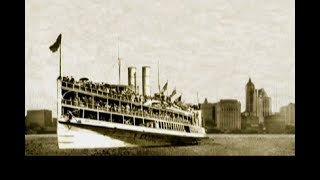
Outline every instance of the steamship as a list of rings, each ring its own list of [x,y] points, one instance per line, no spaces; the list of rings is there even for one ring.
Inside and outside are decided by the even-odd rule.
[[[177,145],[186,144],[198,144],[200,140],[207,137],[205,131],[201,123],[201,112],[198,107],[186,106],[180,102],[171,102],[171,97],[165,96],[162,91],[151,96],[150,89],[150,66],[142,66],[142,94],[140,94],[136,84],[136,67],[128,67],[128,85],[101,83],[95,83],[86,78],[75,80],[71,77],[60,77],[57,79],[58,115],[58,128],[57,132],[58,140],[58,145],[60,149],[79,148],[111,148],[126,147],[149,146]]]

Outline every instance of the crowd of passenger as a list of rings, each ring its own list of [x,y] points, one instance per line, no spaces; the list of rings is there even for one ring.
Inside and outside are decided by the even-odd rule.
[[[185,110],[190,110],[190,107],[185,106],[185,105],[180,102],[176,103],[177,102],[172,102],[170,97],[164,96],[159,96],[159,95],[152,97],[146,97],[135,92],[134,90],[127,86],[128,87],[112,87],[108,84],[102,82],[100,83],[90,81],[86,78],[82,78],[78,81],[77,81],[71,76],[72,77],[64,76],[62,80],[67,83],[76,85],[79,87],[83,88],[89,92],[96,92],[98,95],[98,92],[108,95],[109,98],[120,99],[123,101],[142,104],[146,102],[148,100],[158,100],[161,102],[161,106],[168,107],[172,107],[172,106],[178,109]],[[191,107],[191,109],[195,109],[193,108]]]
[[[85,107],[112,112],[130,115],[146,117],[160,119],[175,122],[185,123],[192,124],[192,117],[187,118],[186,116],[178,115],[173,113],[169,111],[165,112],[148,108],[148,109],[135,106],[136,105],[131,105],[128,103],[120,105],[119,103],[112,103],[100,100],[95,101],[92,97],[88,97],[84,96],[80,97],[79,96],[77,97],[70,97],[69,99],[65,99],[64,98],[63,103],[72,105],[76,106]]]
[[[141,95],[136,94],[131,88],[127,87],[112,87],[108,84],[102,82],[100,83],[90,81],[87,79],[81,79],[77,81],[73,79],[75,78],[66,76],[62,80],[67,83],[76,85],[77,86],[83,88],[87,91],[90,92],[94,92],[98,93],[99,92],[107,95],[111,98],[115,98],[127,101],[139,103],[144,103],[145,101],[144,97]]]

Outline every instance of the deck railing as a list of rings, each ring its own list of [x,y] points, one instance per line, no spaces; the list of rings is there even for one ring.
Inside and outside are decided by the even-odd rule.
[[[93,94],[99,95],[106,96],[109,98],[117,99],[128,103],[140,103],[142,102],[138,100],[136,96],[131,102],[131,98],[124,94],[122,95],[115,93],[109,92],[105,90],[93,88],[94,87],[90,88],[83,86],[82,86],[79,84],[71,83],[63,81],[62,82],[62,87],[66,87],[74,90],[78,90],[86,92]]]
[[[100,110],[113,113],[119,113],[127,115],[136,116],[138,116],[142,118],[154,118],[168,121],[172,122],[176,122],[186,124],[192,124],[191,122],[185,119],[181,118],[174,118],[166,116],[161,116],[154,114],[147,113],[139,110],[129,110],[120,108],[108,107],[100,106],[95,104],[89,103],[77,102],[75,103],[71,100],[63,99],[62,102],[62,104],[64,104],[78,107],[82,107],[91,109],[96,110]]]

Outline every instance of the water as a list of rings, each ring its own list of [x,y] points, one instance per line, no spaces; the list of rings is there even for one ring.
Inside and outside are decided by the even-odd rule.
[[[50,135],[25,135],[25,156],[48,156],[46,155],[54,156],[270,156],[295,156],[295,135],[291,135],[283,134],[279,135],[263,134],[237,135],[231,134],[219,134],[209,135],[209,139],[204,140],[199,145],[185,146],[153,147],[124,148],[102,149],[58,149],[57,140],[57,136],[54,134]]]

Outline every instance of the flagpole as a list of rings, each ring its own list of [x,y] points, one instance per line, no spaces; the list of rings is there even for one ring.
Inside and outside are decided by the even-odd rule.
[[[200,103],[199,104],[199,100],[198,91],[197,92],[197,97],[198,107]]]
[[[159,59],[158,62],[158,84],[159,96],[160,94],[160,86],[159,73]]]
[[[119,86],[121,82],[121,61],[119,57],[119,36],[118,39],[118,58],[119,72]]]
[[[59,47],[60,55],[60,59],[59,72],[59,77],[63,78],[62,77],[61,74],[62,76],[61,67],[61,61],[62,63],[61,58],[61,54],[62,42],[62,38],[61,36],[60,49]]]

